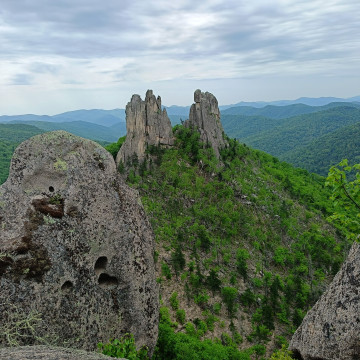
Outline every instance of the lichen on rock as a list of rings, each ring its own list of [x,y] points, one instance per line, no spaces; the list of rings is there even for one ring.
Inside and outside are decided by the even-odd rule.
[[[20,344],[34,344],[45,336],[52,343],[94,351],[99,341],[106,342],[111,338],[118,338],[129,332],[133,333],[138,346],[146,345],[153,351],[157,337],[158,311],[158,288],[156,283],[153,259],[153,234],[137,193],[126,185],[117,173],[115,162],[109,153],[97,144],[62,131],[57,131],[36,136],[21,144],[16,150],[12,159],[9,178],[0,188],[0,247],[0,280],[1,286],[0,347],[8,345],[6,337],[1,335],[14,310],[27,314],[34,312],[41,314],[42,325],[35,334],[18,339]]]

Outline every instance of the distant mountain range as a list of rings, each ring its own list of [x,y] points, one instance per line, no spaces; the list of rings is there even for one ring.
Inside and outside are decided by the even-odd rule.
[[[47,131],[60,130],[64,130],[89,139],[108,142],[115,142],[119,137],[124,136],[126,132],[125,113],[125,109],[104,110],[96,109],[94,110],[80,110],[68,112],[52,116],[44,115],[33,115],[33,114],[9,116],[0,116],[0,123],[13,124],[26,124],[35,126],[39,129]]]
[[[92,110],[79,110],[67,112],[51,116],[47,115],[35,115],[31,114],[23,115],[0,116],[0,123],[15,121],[40,121],[62,123],[66,122],[81,121],[87,122],[109,127],[120,122],[125,122],[125,109],[104,110],[98,109],[94,109]]]
[[[324,106],[333,103],[350,103],[357,103],[360,107],[360,96],[356,96],[348,99],[331,97],[311,98],[304,97],[294,100],[283,100],[268,102],[261,101],[255,102],[240,102],[235,104],[218,106],[223,114],[261,115],[268,116],[269,109],[273,109],[274,106],[278,107],[282,107],[280,117],[284,118],[289,116],[319,111],[316,107]],[[67,122],[80,121],[96,124],[109,127],[118,123],[125,122],[125,109],[101,110],[103,109],[94,109],[90,110],[78,110],[66,112],[52,116],[46,115],[36,115],[32,114],[20,115],[6,115],[0,116],[0,123],[5,123],[15,121],[39,121],[63,123]],[[184,120],[188,118],[190,106],[181,106],[174,105],[170,106],[163,106],[167,111],[172,123],[180,123],[180,119]],[[292,108],[286,108],[290,105],[298,105]],[[339,104],[333,104],[329,107],[334,107]],[[252,108],[262,109],[264,110],[256,110]],[[241,111],[239,108],[243,108]]]
[[[249,106],[257,108],[262,108],[268,105],[282,106],[298,104],[302,104],[312,106],[323,106],[335,102],[360,102],[360,96],[357,96],[349,98],[325,97],[316,98],[302,97],[295,100],[282,100],[266,102],[262,101],[254,102],[241,102],[234,104],[230,105],[220,106],[220,110],[225,110],[232,107],[243,106]]]
[[[360,145],[355,141],[358,137],[360,118],[360,96],[345,99],[332,97],[310,98],[301,98],[294,100],[283,100],[268,102],[240,102],[236,104],[220,106],[222,123],[225,131],[230,137],[234,137],[251,146],[269,153],[295,165],[326,176],[329,167],[338,161],[339,157],[346,157],[351,161],[359,161]],[[13,124],[25,124],[34,126],[39,132],[56,130],[61,129],[83,137],[102,142],[113,142],[126,134],[125,109],[104,110],[94,109],[92,110],[79,110],[67,112],[51,116],[33,114],[10,116],[0,116],[0,123]],[[188,118],[190,106],[179,106],[173,105],[165,108],[173,125],[180,123]],[[351,150],[348,143],[352,144]]]

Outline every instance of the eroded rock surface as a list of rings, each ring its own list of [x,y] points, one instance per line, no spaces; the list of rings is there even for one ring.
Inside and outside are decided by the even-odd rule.
[[[5,346],[12,342],[23,344],[33,344],[45,339],[50,343],[94,351],[99,341],[106,342],[111,338],[118,338],[127,332],[133,333],[138,346],[146,345],[153,349],[157,338],[158,312],[158,288],[156,283],[153,259],[153,234],[137,193],[125,185],[117,173],[115,163],[110,154],[97,144],[62,131],[57,131],[36,136],[21,144],[16,150],[12,159],[9,179],[0,188],[0,346]],[[20,331],[22,337],[15,335],[17,319],[32,319],[29,326]],[[10,333],[9,339],[3,332]]]
[[[152,90],[148,90],[144,102],[139,95],[133,95],[130,102],[126,105],[126,118],[127,134],[126,139],[119,152],[116,159],[117,164],[121,163],[126,164],[132,162],[135,156],[138,161],[142,161],[145,155],[146,148],[149,146],[171,146],[174,142],[171,123],[167,115],[166,109],[161,109],[161,96],[155,97]]]
[[[200,132],[200,140],[206,144],[210,144],[213,148],[217,157],[220,158],[219,150],[227,144],[227,143],[223,135],[224,133],[220,119],[220,113],[217,100],[215,96],[208,92],[203,93],[199,89],[194,92],[194,103],[190,109],[189,119],[185,122],[185,126],[190,127],[190,126],[196,129]]]
[[[310,360],[331,360],[335,359],[348,360],[360,359],[360,244],[354,243],[346,261],[330,285],[328,289],[321,297],[315,305],[307,314],[302,323],[293,336],[290,345],[290,349],[293,350],[297,359]]]
[[[22,346],[20,347],[6,348],[0,349],[0,359],[5,360],[110,360],[114,358],[100,354],[92,353],[83,351],[71,349],[62,348],[58,347],[40,346]],[[122,360],[127,360],[125,359],[119,359]]]

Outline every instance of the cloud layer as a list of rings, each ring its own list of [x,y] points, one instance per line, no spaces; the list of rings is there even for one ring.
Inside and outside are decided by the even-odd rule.
[[[266,97],[281,98],[286,94],[318,96],[325,95],[349,96],[358,94],[356,87],[360,58],[360,23],[358,19],[360,4],[357,0],[282,0],[226,1],[210,0],[198,2],[181,0],[171,2],[163,0],[129,0],[101,2],[93,0],[62,0],[54,1],[2,0],[0,12],[0,90],[6,94],[6,106],[0,103],[0,112],[16,112],[14,95],[20,108],[25,110],[31,96],[34,105],[44,92],[58,100],[59,108],[74,107],[123,107],[134,91],[143,92],[149,87],[165,92],[169,97],[165,104],[190,102],[194,85],[211,86],[214,93],[219,92],[224,102],[266,98],[265,89],[283,87],[284,92],[272,93]],[[179,96],[179,90],[191,91],[186,97]],[[314,80],[312,86],[305,86],[305,79]],[[320,94],[325,85],[332,93]],[[290,84],[301,87],[291,92]],[[330,82],[334,88],[329,89]]]

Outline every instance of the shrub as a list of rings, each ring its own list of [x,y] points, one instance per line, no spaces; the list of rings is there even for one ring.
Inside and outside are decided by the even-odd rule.
[[[177,321],[181,324],[184,324],[186,316],[185,310],[181,309],[180,309],[176,311],[176,317]]]
[[[236,311],[236,305],[235,301],[237,297],[237,289],[232,287],[223,287],[221,291],[223,299],[224,302],[227,307],[230,317],[233,317]]]
[[[148,359],[148,352],[147,348],[141,348],[140,350],[136,350],[135,342],[133,334],[125,334],[119,341],[118,339],[110,340],[108,344],[99,343],[98,346],[99,350],[105,355],[112,357],[119,358],[126,358],[129,360],[143,360]]]
[[[170,269],[168,265],[164,262],[162,262],[161,269],[162,275],[166,277],[166,279],[170,280],[172,277]]]
[[[174,292],[171,296],[169,300],[172,308],[174,310],[178,310],[179,308],[179,301],[177,297],[178,296],[177,292]]]

